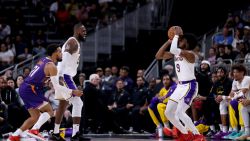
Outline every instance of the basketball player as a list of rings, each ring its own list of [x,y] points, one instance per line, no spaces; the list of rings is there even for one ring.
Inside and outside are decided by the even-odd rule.
[[[64,84],[66,86],[71,89],[75,89],[76,90],[77,88],[72,78],[76,75],[80,57],[80,41],[85,39],[86,37],[86,29],[83,24],[79,23],[74,26],[74,35],[67,40],[64,44],[62,48],[62,60],[63,61],[58,64],[58,74],[60,78],[60,79]],[[51,138],[54,140],[64,140],[60,135],[59,131],[61,120],[62,122],[63,114],[69,104],[72,104],[73,129],[71,140],[90,140],[89,138],[85,138],[80,136],[79,129],[83,103],[80,97],[73,96],[66,93],[64,93],[59,91],[55,93],[55,99],[59,99],[59,107],[56,112],[55,123],[54,131]]]
[[[40,140],[44,140],[44,138],[39,134],[39,130],[42,125],[49,119],[53,116],[53,111],[51,106],[48,102],[46,98],[44,96],[44,87],[43,89],[44,82],[47,77],[50,77],[50,79],[55,89],[55,91],[59,91],[57,90],[63,91],[69,95],[73,94],[77,96],[81,96],[83,94],[82,91],[69,89],[60,85],[58,80],[57,73],[57,69],[55,63],[59,60],[61,59],[61,48],[56,44],[52,44],[48,46],[47,51],[48,57],[41,58],[33,69],[21,85],[19,89],[19,93],[30,115],[30,117],[24,122],[22,126],[13,133],[8,139],[10,141],[19,141],[20,139],[20,134],[24,131],[32,127],[32,129],[27,132],[27,134]]]
[[[173,93],[170,97],[166,109],[165,114],[171,123],[177,128],[178,128],[181,133],[179,137],[182,140],[186,141],[199,139],[200,140],[205,140],[203,136],[199,133],[192,121],[190,117],[186,114],[186,110],[190,107],[193,99],[197,96],[198,84],[196,81],[194,69],[195,61],[195,56],[192,51],[196,46],[197,42],[194,36],[190,34],[184,34],[183,36],[182,29],[176,25],[175,30],[175,35],[172,41],[168,40],[162,48],[157,52],[156,57],[164,59],[164,58],[169,59],[173,54],[175,61],[175,68],[179,83],[178,82],[177,87]],[[171,43],[170,52],[166,52],[167,47]],[[192,133],[188,132],[187,127]],[[184,123],[185,127],[183,125],[180,120]]]

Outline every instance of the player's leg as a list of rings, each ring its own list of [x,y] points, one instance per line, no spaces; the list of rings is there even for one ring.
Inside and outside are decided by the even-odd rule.
[[[188,134],[188,132],[186,128],[182,125],[179,119],[178,117],[177,119],[176,112],[176,111],[178,104],[177,102],[173,101],[170,99],[168,102],[165,112],[166,117],[167,117],[172,124],[178,129],[179,129],[181,133],[186,134]]]
[[[55,120],[55,124],[53,133],[55,134],[59,134],[59,130],[61,122],[63,118],[64,113],[68,105],[68,101],[64,100],[59,100],[59,105],[56,111]]]
[[[82,111],[83,103],[80,97],[73,97],[69,100],[72,105],[72,112],[73,124],[73,128],[72,137],[75,136],[76,133],[79,132],[79,128],[80,124]]]
[[[161,125],[156,115],[157,111],[158,113],[157,109],[157,105],[159,102],[158,98],[156,97],[154,97],[151,101],[150,105],[148,107],[149,114],[151,118],[157,127],[159,128]]]
[[[18,140],[16,139],[20,139],[20,134],[24,131],[25,131],[33,126],[38,119],[40,114],[40,111],[37,109],[30,108],[29,110],[28,108],[28,111],[30,115],[30,117],[26,120],[24,122],[21,127],[14,132],[9,138],[8,140],[13,141]]]

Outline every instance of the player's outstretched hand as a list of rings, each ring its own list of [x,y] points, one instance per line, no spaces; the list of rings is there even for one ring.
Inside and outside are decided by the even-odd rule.
[[[79,97],[83,95],[83,91],[79,90],[74,90],[73,89],[72,94]]]

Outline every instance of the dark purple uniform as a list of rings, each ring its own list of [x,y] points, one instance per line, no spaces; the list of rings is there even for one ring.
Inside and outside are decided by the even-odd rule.
[[[39,61],[30,73],[28,77],[26,77],[24,81],[21,85],[19,89],[19,93],[25,105],[25,108],[29,109],[32,108],[37,108],[42,105],[45,100],[46,103],[47,99],[44,96],[44,81],[46,78],[46,76],[44,70],[45,66],[48,62],[52,62],[53,61],[46,57],[43,58],[39,60]]]

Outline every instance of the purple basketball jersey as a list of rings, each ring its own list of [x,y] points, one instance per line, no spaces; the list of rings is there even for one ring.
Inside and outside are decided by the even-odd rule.
[[[47,100],[44,96],[44,89],[43,87],[44,81],[46,78],[46,76],[44,70],[45,65],[49,62],[53,62],[49,59],[47,58],[43,58],[39,60],[39,61],[30,73],[29,75],[24,81],[21,85],[19,89],[19,93],[25,105],[26,109],[35,108],[37,108],[42,105],[44,101],[48,101]]]

